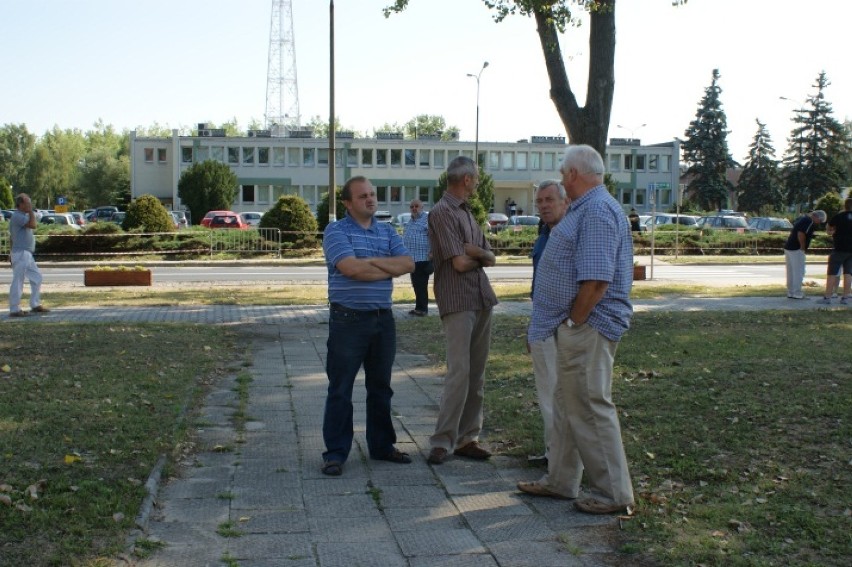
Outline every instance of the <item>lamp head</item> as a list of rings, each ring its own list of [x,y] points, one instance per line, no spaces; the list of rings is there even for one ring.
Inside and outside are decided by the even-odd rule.
[[[483,64],[482,70],[483,69],[484,69],[489,66],[489,62],[487,61],[486,60]]]

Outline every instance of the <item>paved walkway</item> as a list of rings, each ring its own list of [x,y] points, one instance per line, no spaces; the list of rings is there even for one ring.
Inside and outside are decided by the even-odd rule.
[[[630,558],[616,553],[619,519],[578,514],[569,502],[523,496],[515,490],[516,481],[537,479],[543,470],[528,467],[523,460],[497,456],[484,463],[455,458],[440,466],[427,465],[428,439],[435,423],[442,380],[424,356],[399,353],[393,374],[395,423],[401,449],[413,455],[413,464],[401,465],[369,460],[365,449],[363,387],[356,386],[356,441],[342,477],[324,477],[320,472],[322,447],[321,424],[326,386],[324,364],[328,309],[323,307],[180,306],[133,308],[59,308],[41,316],[3,322],[25,324],[36,321],[107,321],[236,324],[249,340],[252,378],[244,433],[234,430],[230,418],[238,402],[233,377],[224,380],[207,396],[199,421],[197,451],[180,464],[178,478],[159,483],[159,467],[148,482],[152,497],[137,520],[146,537],[166,544],[148,559],[129,563],[139,567],[283,566],[338,567],[532,566],[536,567],[630,565]],[[636,310],[761,309],[815,309],[816,302],[769,298],[718,299],[637,301]],[[497,312],[528,314],[530,303],[501,303]],[[406,317],[407,306],[397,309],[397,317]],[[226,537],[225,531],[239,532],[239,537]]]

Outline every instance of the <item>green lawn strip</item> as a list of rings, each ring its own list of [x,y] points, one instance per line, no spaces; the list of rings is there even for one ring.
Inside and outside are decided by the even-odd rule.
[[[636,553],[666,565],[847,565],[852,527],[848,446],[852,433],[848,412],[852,404],[852,360],[849,355],[849,337],[852,332],[852,311],[816,311],[806,313],[762,312],[637,313],[617,352],[613,396],[618,407],[637,499],[637,517],[625,524],[623,551]],[[500,453],[522,456],[542,453],[542,435],[531,362],[525,350],[526,317],[497,316],[495,320],[486,384],[486,438]],[[399,350],[431,354],[441,372],[444,358],[443,334],[437,317],[398,323]]]
[[[0,470],[0,483],[10,503],[0,505],[0,564],[33,566],[93,564],[98,558],[112,557],[121,552],[145,494],[144,484],[160,454],[171,454],[188,439],[187,424],[206,386],[239,357],[234,332],[222,328],[168,324],[68,324],[41,323],[37,325],[0,325]],[[28,487],[36,486],[34,499]]]

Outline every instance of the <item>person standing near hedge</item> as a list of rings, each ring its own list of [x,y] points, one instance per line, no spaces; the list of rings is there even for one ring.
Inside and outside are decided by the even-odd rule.
[[[830,304],[833,294],[839,283],[840,273],[843,273],[843,294],[840,300],[841,305],[848,305],[852,294],[852,197],[844,200],[844,211],[837,214],[828,222],[827,233],[833,237],[834,246],[829,258],[828,264],[825,295],[821,301],[825,304]]]
[[[826,222],[827,214],[821,210],[816,210],[796,220],[784,248],[786,271],[787,298],[801,300],[806,298],[802,290],[805,273],[806,252],[812,239],[817,224]]]
[[[428,213],[423,211],[423,203],[418,199],[413,199],[410,204],[411,218],[404,228],[403,235],[404,244],[414,258],[415,266],[414,271],[409,275],[415,295],[415,308],[409,312],[410,315],[422,317],[428,315],[428,286],[429,278],[433,271],[428,233]]]
[[[11,249],[10,260],[12,267],[12,278],[9,296],[9,317],[25,317],[28,313],[20,309],[20,304],[23,293],[24,280],[28,279],[31,287],[30,304],[32,313],[44,313],[50,311],[41,304],[40,291],[43,278],[33,256],[35,248],[35,238],[34,233],[37,223],[31,200],[27,194],[22,193],[15,197],[16,210],[9,219],[9,230],[11,242]]]

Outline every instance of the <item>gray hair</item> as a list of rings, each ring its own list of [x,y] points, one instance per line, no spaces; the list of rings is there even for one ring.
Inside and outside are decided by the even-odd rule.
[[[601,156],[592,146],[584,145],[570,145],[566,148],[562,162],[561,167],[563,171],[573,168],[583,175],[596,175],[603,176],[605,169],[603,160]]]
[[[567,200],[567,194],[565,189],[560,180],[552,179],[547,179],[540,182],[537,187],[536,193],[548,187],[552,186],[556,186],[558,195],[561,200]]]
[[[451,161],[447,169],[447,175],[448,183],[456,184],[462,182],[465,175],[469,175],[473,177],[478,176],[478,168],[472,159],[465,156],[458,156]]]
[[[819,223],[821,224],[826,222],[827,218],[827,214],[822,210],[815,210],[810,213],[810,214],[815,217],[816,217]]]

